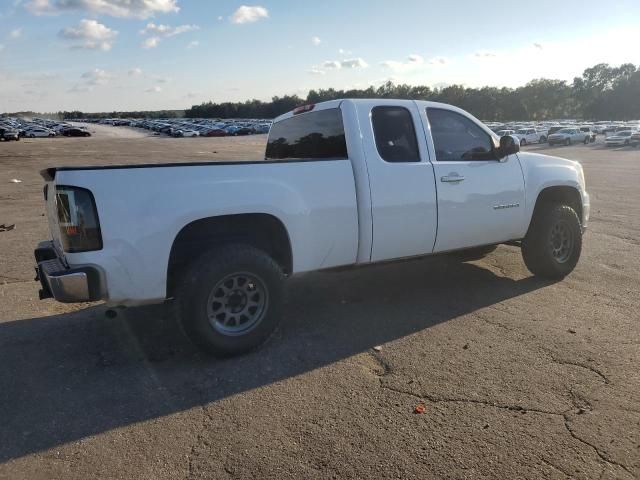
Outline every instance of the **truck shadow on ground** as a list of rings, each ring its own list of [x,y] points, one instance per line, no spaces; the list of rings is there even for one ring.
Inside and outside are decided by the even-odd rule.
[[[245,356],[219,361],[199,353],[186,341],[170,315],[161,307],[131,308],[114,319],[105,318],[105,307],[93,307],[75,313],[0,324],[0,463],[116,428],[178,412],[310,371],[482,308],[542,288],[549,284],[532,277],[519,280],[501,277],[478,265],[453,261],[445,258],[433,258],[412,262],[383,265],[337,273],[314,273],[290,280],[287,316],[280,331],[261,349]]]

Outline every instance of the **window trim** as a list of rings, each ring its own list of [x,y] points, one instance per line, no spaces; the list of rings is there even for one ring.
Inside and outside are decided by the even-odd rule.
[[[491,134],[489,134],[483,126],[467,116],[457,111],[447,108],[426,106],[424,110],[426,120],[427,120],[429,128],[429,135],[430,135],[434,153],[434,162],[454,162],[458,163],[463,162],[500,162],[499,158],[495,157],[495,152],[497,147],[495,137]],[[492,148],[491,153],[494,153],[494,158],[486,159],[469,159],[447,160],[442,160],[438,159],[435,142],[432,130],[432,123],[429,117],[429,110],[438,110],[443,111],[457,115],[471,122],[475,125],[489,138]],[[515,131],[511,136],[516,134]]]
[[[409,108],[401,105],[376,105],[371,108],[369,118],[370,116],[370,121],[373,138],[373,142],[376,148],[376,151],[381,160],[389,164],[417,164],[423,162],[423,155],[420,150],[420,146],[419,142],[414,118]],[[378,144],[374,125],[373,114],[375,109],[404,109],[409,115],[414,136],[417,153],[417,160],[395,162],[386,160],[378,149]]]

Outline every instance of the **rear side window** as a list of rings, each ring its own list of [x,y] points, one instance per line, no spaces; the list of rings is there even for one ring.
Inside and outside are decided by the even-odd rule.
[[[372,108],[372,123],[376,145],[379,154],[382,159],[388,162],[420,162],[420,157],[417,142],[416,134],[412,117],[409,111],[405,107],[385,106],[380,106]]]
[[[335,108],[300,114],[273,124],[269,134],[269,138],[266,150],[266,160],[303,159],[348,159],[344,128],[340,109]]]

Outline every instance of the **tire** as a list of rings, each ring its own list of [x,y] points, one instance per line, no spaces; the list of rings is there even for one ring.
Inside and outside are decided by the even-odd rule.
[[[589,142],[589,137],[585,137],[584,141],[583,142],[586,146]]]
[[[484,246],[455,251],[448,254],[450,256],[460,261],[465,262],[470,261],[479,260],[483,258],[497,249],[497,245],[491,245],[487,246]]]
[[[524,146],[528,144],[527,143],[526,139],[522,139],[520,142],[520,146]]]
[[[268,339],[280,323],[284,298],[283,272],[279,265],[264,252],[248,245],[223,245],[207,252],[190,265],[178,283],[176,295],[176,314],[186,334],[194,344],[207,353],[221,357],[237,355],[253,350]]]
[[[543,136],[541,136],[539,140],[539,143],[545,143],[547,141],[547,137]]]
[[[567,138],[564,143],[565,143],[565,146],[568,146],[572,145],[572,140],[569,138]]]
[[[537,276],[549,279],[561,279],[571,273],[577,264],[580,257],[582,245],[582,234],[581,223],[575,210],[567,205],[546,203],[536,207],[530,227],[522,243],[522,254],[525,264],[530,272]]]

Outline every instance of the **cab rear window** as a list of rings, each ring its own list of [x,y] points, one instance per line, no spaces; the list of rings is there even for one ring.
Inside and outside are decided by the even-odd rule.
[[[344,128],[341,112],[339,108],[333,108],[300,114],[276,123],[271,127],[266,152],[266,160],[307,159],[348,159]]]

